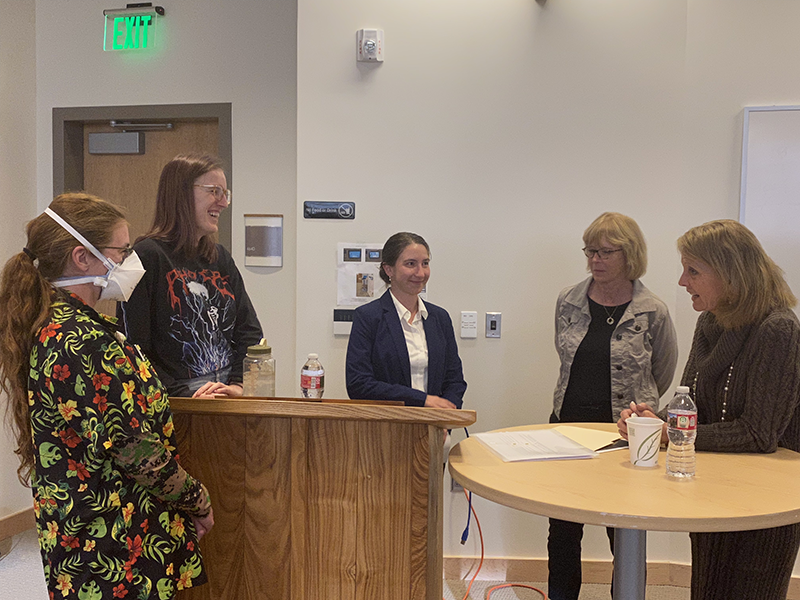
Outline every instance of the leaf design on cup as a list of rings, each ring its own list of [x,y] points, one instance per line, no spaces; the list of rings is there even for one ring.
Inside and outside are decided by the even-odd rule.
[[[653,433],[643,440],[637,451],[637,457],[633,464],[635,466],[641,462],[646,462],[652,459],[658,453],[660,444],[661,430],[660,428],[659,430]]]

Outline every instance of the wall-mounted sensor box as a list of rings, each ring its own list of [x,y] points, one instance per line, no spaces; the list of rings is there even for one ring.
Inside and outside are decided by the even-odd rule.
[[[478,313],[475,311],[461,311],[461,332],[460,337],[463,339],[477,338],[478,322]]]
[[[365,262],[376,262],[380,263],[382,259],[382,249],[373,249],[367,248],[365,251]]]
[[[383,62],[384,34],[383,30],[377,29],[362,29],[357,31],[357,62]]]
[[[345,248],[343,251],[343,262],[362,262],[362,248]]]
[[[485,337],[490,338],[501,338],[501,312],[486,312],[486,322]]]
[[[333,322],[334,327],[333,328],[334,335],[349,335],[351,331],[353,318],[354,309],[334,309]]]

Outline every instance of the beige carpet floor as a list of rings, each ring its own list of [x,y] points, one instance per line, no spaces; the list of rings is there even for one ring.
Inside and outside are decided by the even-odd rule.
[[[690,600],[690,589],[668,586],[651,586],[646,588],[646,600]],[[505,588],[494,591],[491,596],[491,600],[541,600],[545,597],[540,593],[529,589],[519,588]],[[583,584],[579,600],[611,600],[610,585],[592,584]],[[463,600],[469,582],[447,580],[444,583],[444,600]],[[486,600],[486,595],[492,587],[506,583],[498,581],[475,581],[470,591],[468,600]],[[547,587],[546,583],[538,582],[519,582],[539,589],[546,593]]]
[[[13,550],[7,555],[0,558],[0,600],[46,600],[47,596],[35,530],[31,530],[13,538]],[[646,600],[690,600],[689,589],[665,586],[648,586]],[[516,588],[499,589],[491,595],[491,600],[542,600],[543,596],[533,590]],[[580,600],[610,600],[610,585],[586,584],[582,587]],[[463,600],[469,582],[447,580],[444,583],[444,600]],[[470,591],[469,600],[486,600],[486,595],[491,588],[506,582],[494,581],[476,581]],[[546,593],[546,584],[521,582],[542,589]]]

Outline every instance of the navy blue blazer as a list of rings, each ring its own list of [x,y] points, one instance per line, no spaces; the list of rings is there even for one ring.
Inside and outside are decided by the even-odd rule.
[[[411,388],[410,362],[403,329],[394,303],[388,290],[380,298],[354,310],[352,328],[347,349],[346,368],[346,381],[348,396],[353,399],[386,400],[402,401],[408,406],[424,406],[427,394],[443,397],[461,408],[467,384],[464,380],[453,328],[449,314],[443,309],[427,302],[428,318],[423,320],[428,350],[428,393]]]

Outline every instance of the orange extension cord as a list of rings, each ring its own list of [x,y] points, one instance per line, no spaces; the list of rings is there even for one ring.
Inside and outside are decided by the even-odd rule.
[[[479,534],[481,550],[481,557],[478,567],[469,584],[463,600],[468,600],[471,588],[477,577],[483,565],[485,549],[481,526],[476,512],[470,502],[469,506],[475,519]],[[487,591],[486,600],[489,600],[494,592],[499,589],[516,587],[533,590],[540,594],[544,600],[548,600],[546,593],[535,587],[522,584],[511,583],[507,583],[492,587]],[[465,496],[469,503],[469,497],[468,492],[464,490]]]

